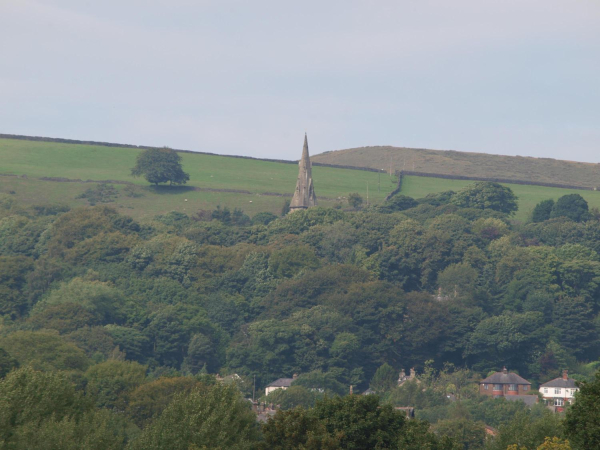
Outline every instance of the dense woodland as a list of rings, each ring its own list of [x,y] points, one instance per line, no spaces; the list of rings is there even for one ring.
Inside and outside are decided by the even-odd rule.
[[[560,375],[562,368],[579,380],[593,380],[600,354],[600,215],[574,196],[538,205],[529,224],[510,220],[517,204],[510,189],[491,183],[476,183],[459,192],[445,192],[417,200],[399,195],[380,206],[346,209],[313,208],[281,217],[262,212],[250,218],[240,210],[199,211],[191,216],[172,212],[141,224],[105,205],[70,210],[62,205],[22,206],[5,194],[0,201],[0,448],[253,448],[505,448],[513,443],[532,450],[543,443],[545,437],[573,438],[563,420],[539,405],[529,410],[523,403],[479,397],[475,381],[505,366],[537,385]],[[293,387],[259,400],[281,405],[282,412],[261,429],[249,407],[255,379],[257,399],[268,382],[300,374]],[[360,411],[372,411],[368,422],[350,432],[345,421]],[[415,367],[420,381],[397,386],[398,371]],[[407,421],[392,406],[415,406],[418,420]],[[347,396],[351,384],[356,394],[372,387],[377,396]],[[500,430],[497,438],[486,438],[484,424]],[[215,375],[237,375],[230,384],[217,381]]]

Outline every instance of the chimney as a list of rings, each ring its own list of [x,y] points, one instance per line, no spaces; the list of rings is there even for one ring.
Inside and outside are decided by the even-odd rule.
[[[349,391],[350,395],[353,395],[353,385],[350,385],[350,389]]]
[[[568,380],[568,370],[564,369],[566,370],[563,370],[562,376],[563,380]]]
[[[298,374],[293,374],[293,380],[296,380],[298,378]]]
[[[410,379],[414,379],[416,376],[416,372],[414,368],[414,367],[410,369]]]
[[[504,366],[502,372],[504,373],[502,374],[507,374],[508,372],[507,368],[505,367],[507,366]]]

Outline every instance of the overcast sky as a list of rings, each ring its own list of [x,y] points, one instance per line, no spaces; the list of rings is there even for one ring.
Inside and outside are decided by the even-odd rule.
[[[600,162],[600,0],[322,0],[318,1],[156,0],[0,0],[0,133],[8,133],[166,146],[209,152],[292,159],[300,157],[304,131],[308,131],[311,153],[368,145],[388,145],[534,156]]]

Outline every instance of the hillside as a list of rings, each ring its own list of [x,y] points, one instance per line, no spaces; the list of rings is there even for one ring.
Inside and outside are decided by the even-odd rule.
[[[440,174],[530,181],[534,182],[563,184],[591,188],[600,186],[600,164],[575,162],[543,158],[509,156],[462,152],[447,150],[435,150],[385,146],[375,146],[332,151],[313,156],[313,161],[321,163],[389,170],[395,171],[404,170]]]
[[[77,197],[98,182],[109,180],[120,195],[110,204],[126,214],[139,218],[175,211],[191,213],[201,209],[213,209],[218,205],[242,209],[250,215],[263,211],[280,212],[284,199],[290,197],[295,187],[298,168],[296,164],[203,154],[182,153],[182,163],[185,171],[190,174],[190,182],[183,187],[151,186],[143,179],[131,177],[130,172],[141,149],[9,139],[0,139],[0,193],[14,193],[15,199],[26,204],[65,203],[72,207],[87,205],[87,200]],[[313,174],[319,205],[334,206],[351,192],[358,192],[366,198],[367,182],[369,185],[369,198],[372,203],[380,203],[396,184],[396,179],[368,171],[314,166]]]

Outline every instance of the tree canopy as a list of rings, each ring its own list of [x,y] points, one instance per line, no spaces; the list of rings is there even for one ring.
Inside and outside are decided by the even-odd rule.
[[[466,208],[489,209],[509,214],[513,213],[518,210],[517,198],[510,188],[494,182],[477,182],[458,191],[452,198],[452,202],[457,205]]]
[[[181,156],[173,150],[165,147],[158,149],[154,148],[143,150],[138,156],[136,160],[136,165],[131,170],[131,174],[136,177],[144,176],[147,181],[156,185],[168,182],[171,184],[185,184],[189,179],[189,175],[183,171],[181,164]]]

